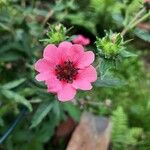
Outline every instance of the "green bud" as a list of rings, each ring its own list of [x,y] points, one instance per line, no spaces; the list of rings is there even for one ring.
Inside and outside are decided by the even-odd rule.
[[[61,42],[66,40],[67,38],[68,40],[68,36],[66,35],[68,31],[62,24],[57,24],[59,25],[55,25],[49,26],[49,30],[46,35],[47,35],[48,38],[46,39],[39,40],[45,42],[47,44],[59,44]]]
[[[96,47],[97,45],[98,52],[100,56],[105,58],[106,59],[115,59],[119,54],[124,47],[123,37],[122,37],[120,33],[116,34],[115,34],[111,32],[110,33],[106,33],[106,36],[102,38],[97,38],[96,43]]]

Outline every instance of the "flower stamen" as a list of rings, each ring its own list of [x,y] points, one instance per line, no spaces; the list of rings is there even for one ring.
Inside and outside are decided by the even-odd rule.
[[[61,80],[59,81],[64,81],[68,83],[72,83],[74,79],[75,81],[76,77],[77,73],[78,75],[78,71],[79,69],[74,66],[73,61],[72,63],[69,59],[68,61],[66,61],[62,64],[56,65],[55,71],[56,73],[57,79]]]

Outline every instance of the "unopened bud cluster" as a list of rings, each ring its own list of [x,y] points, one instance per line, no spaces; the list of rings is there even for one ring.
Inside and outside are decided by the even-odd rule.
[[[67,34],[66,33],[69,31],[61,24],[57,24],[59,25],[55,25],[49,26],[49,30],[46,35],[47,35],[48,38],[46,39],[40,40],[43,41],[47,44],[51,43],[54,44],[58,44],[63,41],[64,41],[69,37],[65,35]]]
[[[124,46],[123,38],[120,33],[116,34],[113,34],[111,31],[110,33],[106,33],[106,36],[102,38],[97,38],[96,42],[97,50],[98,48],[98,53],[100,56],[105,58],[106,59],[115,59],[124,47],[123,44]]]

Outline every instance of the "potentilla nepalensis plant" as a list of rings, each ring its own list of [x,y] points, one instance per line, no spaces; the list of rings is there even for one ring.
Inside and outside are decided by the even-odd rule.
[[[78,90],[91,90],[93,82],[95,86],[102,87],[111,87],[120,86],[125,83],[119,79],[112,72],[112,70],[116,70],[121,62],[126,58],[136,56],[136,55],[128,51],[126,47],[126,43],[129,42],[124,40],[123,36],[127,30],[126,29],[121,33],[106,32],[106,35],[102,38],[97,37],[96,42],[97,51],[96,55],[91,51],[86,51],[86,48],[84,46],[90,43],[90,39],[87,38],[82,35],[77,35],[72,41],[72,37],[67,36],[68,31],[63,25],[59,24],[60,25],[54,25],[50,27],[50,31],[47,34],[48,38],[43,40],[47,45],[44,49],[43,54],[43,58],[39,59],[35,64],[35,70],[39,71],[35,79],[38,81],[43,81],[47,87],[47,92],[57,95],[59,101],[68,101],[73,100]],[[98,65],[94,68],[92,65],[95,59],[95,56],[97,56],[96,62],[94,62]]]
[[[93,62],[95,57],[93,52],[89,51],[85,52],[85,50],[83,46],[78,44],[73,44],[70,42],[65,41],[60,43],[58,47],[52,44],[47,45],[43,53],[43,58],[37,61],[35,65],[35,69],[40,73],[35,78],[39,81],[44,81],[47,86],[48,90],[48,92],[55,93],[57,94],[59,100],[62,101],[66,101],[71,100],[74,98],[77,89],[85,90],[89,90],[93,89],[91,83],[95,81],[96,81],[97,77],[96,69],[91,65]]]
[[[113,98],[109,95],[109,91],[103,93],[98,87],[94,92],[87,93],[87,96],[83,98],[83,95],[79,95],[83,99],[76,98],[74,103],[68,103],[62,104],[54,99],[57,98],[61,101],[69,101],[74,98],[78,90],[93,90],[92,86],[107,87],[115,87],[123,83],[117,77],[116,69],[120,67],[121,61],[125,58],[135,55],[128,51],[124,35],[138,24],[149,17],[149,0],[145,0],[144,6],[146,6],[138,12],[135,11],[134,5],[136,0],[129,5],[130,7],[133,3],[133,11],[126,2],[122,5],[119,1],[112,9],[110,4],[107,10],[108,18],[113,18],[113,20],[105,19],[103,24],[101,16],[105,15],[106,12],[99,12],[100,9],[95,5],[98,9],[94,9],[86,15],[82,12],[75,13],[76,10],[71,11],[66,15],[68,8],[72,6],[70,2],[67,7],[58,3],[58,5],[50,10],[45,17],[45,14],[49,7],[44,7],[45,13],[42,12],[36,13],[30,18],[28,12],[22,19],[22,15],[15,19],[16,14],[23,14],[19,12],[25,11],[25,6],[30,6],[26,2],[21,3],[21,7],[10,7],[9,10],[15,11],[14,18],[12,21],[11,13],[5,11],[2,14],[2,18],[6,15],[2,22],[2,30],[7,35],[3,37],[4,45],[2,44],[3,52],[7,51],[9,57],[4,53],[5,58],[2,57],[1,69],[2,75],[2,84],[0,88],[1,98],[4,99],[1,104],[5,108],[0,111],[4,114],[11,107],[18,113],[18,107],[17,103],[22,104],[32,112],[32,103],[37,110],[33,116],[31,128],[33,128],[40,124],[45,117],[45,123],[38,128],[46,135],[36,139],[39,142],[45,143],[50,140],[48,136],[53,136],[54,130],[60,121],[69,116],[78,121],[79,113],[75,113],[74,104],[78,106],[77,108],[85,108],[88,110],[97,114],[106,114],[105,104],[100,100],[107,96]],[[103,29],[109,27],[113,21],[113,29],[119,31],[122,27],[124,28],[121,33],[108,33],[102,38],[97,37],[96,44],[97,49],[92,48],[89,50],[94,50],[95,54],[91,51],[87,51],[86,45],[90,44],[90,39],[81,35],[68,37],[68,29],[61,25],[52,25],[47,33],[48,38],[43,40],[46,45],[44,49],[43,54],[35,64],[35,68],[38,72],[36,79],[43,82],[47,87],[47,92],[45,92],[46,88],[42,86],[37,82],[33,81],[33,72],[31,64],[39,54],[35,50],[38,45],[37,39],[45,30],[46,22],[58,22],[62,20],[67,25],[75,24],[77,28],[82,27],[85,31],[93,35],[101,35]],[[5,72],[9,74],[12,70],[16,71],[10,75],[13,78],[17,77],[17,80],[6,83]],[[4,141],[17,123],[15,121],[12,125],[0,140],[0,141]],[[104,96],[97,96],[100,102],[94,102],[97,92],[101,92],[100,95],[106,95]],[[113,108],[113,101],[107,105],[108,109]],[[9,107],[5,106],[5,99],[8,101]],[[112,10],[116,10],[118,5],[120,9],[109,14]],[[3,0],[2,5],[7,6],[7,3]],[[122,71],[129,69],[126,67],[122,67]],[[23,111],[21,111],[21,116],[27,114]],[[3,122],[0,117],[0,125],[3,126]],[[89,19],[89,14],[90,14],[94,20]],[[119,24],[118,28],[115,28],[115,24]],[[18,70],[19,66],[23,66],[23,68]],[[6,37],[10,32],[10,38]],[[10,29],[14,30],[13,35]],[[58,6],[63,6],[60,10]],[[16,53],[11,53],[13,49]],[[19,8],[18,12],[14,9]],[[23,79],[19,80],[18,81],[18,77]],[[4,27],[8,25],[8,29]],[[12,67],[8,67],[9,63]],[[131,17],[135,14],[134,18]],[[19,62],[18,66],[15,65]],[[74,39],[70,37],[75,37]]]
[[[107,32],[105,37],[101,39],[97,37],[97,41],[95,42],[97,47],[97,54],[99,62],[98,61],[97,71],[92,65],[95,59],[95,54],[91,51],[86,51],[86,48],[84,46],[90,43],[90,39],[86,38],[82,35],[79,35],[72,40],[66,34],[68,31],[64,26],[59,24],[50,28],[50,32],[47,33],[48,39],[42,40],[43,41],[49,43],[44,49],[43,54],[43,58],[39,59],[35,64],[35,70],[39,72],[35,79],[38,81],[42,81],[46,84],[48,92],[57,95],[59,101],[68,101],[73,100],[78,90],[91,90],[93,82],[97,81],[95,85],[98,86],[108,86],[106,85],[116,86],[116,77],[114,81],[111,74],[108,69],[115,68],[116,61],[119,63],[118,59],[126,57],[134,56],[135,55],[125,50],[125,43],[120,33]],[[117,80],[117,84],[120,84],[120,81]],[[98,76],[98,81],[97,79]]]

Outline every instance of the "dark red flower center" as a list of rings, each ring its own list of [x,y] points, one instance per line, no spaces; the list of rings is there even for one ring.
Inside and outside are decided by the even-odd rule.
[[[77,73],[78,75],[78,71],[79,69],[74,66],[73,62],[72,62],[68,60],[69,61],[66,61],[62,64],[56,65],[56,68],[55,68],[57,79],[61,80],[59,81],[64,81],[68,83],[72,83],[74,79],[75,81],[76,77]]]

